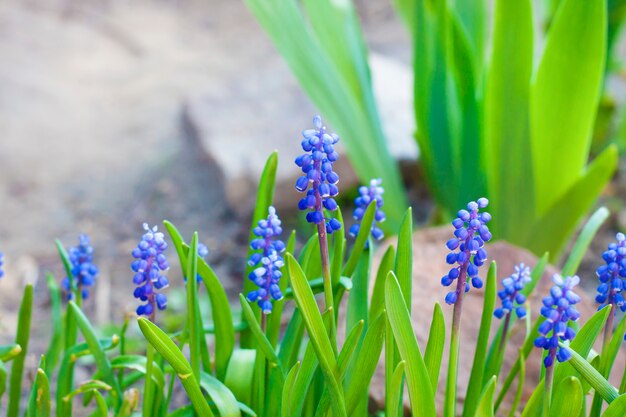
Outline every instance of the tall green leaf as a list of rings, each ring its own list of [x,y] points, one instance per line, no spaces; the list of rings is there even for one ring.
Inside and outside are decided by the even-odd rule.
[[[531,91],[530,119],[531,123],[534,181],[537,192],[536,209],[541,216],[579,180],[587,162],[592,130],[601,90],[605,63],[607,23],[606,0],[563,0],[552,22],[545,48]]]
[[[493,216],[492,232],[514,241],[519,227],[529,227],[534,217],[534,186],[529,124],[529,105],[530,83],[533,65],[533,18],[531,0],[495,0],[491,57],[487,70],[484,103],[484,136],[487,165],[487,177],[490,201],[490,210]],[[511,173],[524,173],[524,175],[511,175]],[[521,199],[526,204],[517,204]]]
[[[417,417],[436,417],[434,397],[430,377],[420,350],[411,324],[410,315],[397,279],[391,271],[387,278],[385,289],[385,304],[387,309],[389,320],[402,360],[406,362],[406,377],[413,415]]]

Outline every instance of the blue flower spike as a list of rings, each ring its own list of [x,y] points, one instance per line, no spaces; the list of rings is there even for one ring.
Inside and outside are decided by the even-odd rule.
[[[280,254],[285,251],[285,245],[283,241],[276,238],[282,234],[281,222],[274,207],[270,206],[268,210],[268,217],[259,221],[258,226],[253,229],[253,233],[258,237],[251,242],[251,248],[260,252],[253,253],[248,260],[248,265],[252,267],[256,267],[250,274],[248,278],[256,284],[259,288],[248,293],[246,298],[251,302],[256,302],[264,314],[271,314],[273,306],[272,300],[279,300],[284,298],[279,286],[279,282],[282,275],[281,269],[284,265],[284,260]]]
[[[556,273],[552,278],[554,285],[550,290],[550,294],[543,299],[543,305],[541,309],[541,314],[545,319],[539,327],[540,336],[535,339],[534,343],[536,347],[546,350],[548,353],[544,360],[544,364],[546,368],[551,367],[554,363],[555,356],[559,362],[565,362],[571,358],[571,353],[567,348],[559,346],[559,341],[564,342],[570,342],[575,336],[575,330],[567,326],[569,321],[577,321],[580,315],[575,306],[581,299],[574,291],[574,287],[579,284],[580,280],[578,276],[571,276],[563,277]]]
[[[170,285],[167,278],[164,274],[169,268],[169,264],[164,254],[168,246],[163,233],[159,232],[157,226],[150,228],[147,223],[143,223],[143,227],[145,231],[136,248],[132,251],[132,255],[135,260],[131,263],[131,268],[134,273],[133,282],[137,287],[134,291],[134,297],[144,303],[139,306],[136,311],[137,315],[142,316],[147,316],[153,321],[157,310],[165,310],[167,306],[167,299],[166,295],[160,292]]]
[[[356,224],[352,225],[349,231],[350,235],[355,238],[358,234],[360,229],[360,223],[369,204],[375,201],[376,205],[376,211],[370,232],[373,238],[380,241],[384,236],[384,234],[382,230],[375,225],[385,220],[385,214],[381,208],[384,203],[383,197],[384,189],[381,185],[383,180],[379,179],[371,179],[369,186],[361,186],[359,189],[359,195],[355,200],[355,208],[353,212],[353,217],[357,222]]]
[[[626,237],[621,233],[617,233],[616,238],[616,242],[610,244],[605,252],[603,252],[602,257],[606,264],[597,268],[596,273],[600,282],[597,289],[596,301],[600,304],[599,309],[611,304],[614,314],[618,308],[622,311],[626,311],[626,303],[622,294],[625,288],[624,279],[626,276]]]
[[[68,252],[68,256],[71,266],[71,277],[66,277],[62,280],[61,285],[66,294],[67,299],[70,300],[73,298],[72,289],[72,280],[81,295],[82,299],[88,299],[89,295],[88,288],[94,285],[99,272],[98,268],[93,262],[93,256],[94,250],[90,243],[89,238],[86,234],[81,234],[78,239],[80,243],[76,246],[69,248]]]
[[[4,262],[4,256],[3,252],[0,252],[0,277],[1,279],[4,275],[4,268],[3,270]]]
[[[446,243],[447,248],[451,251],[446,258],[447,264],[454,265],[441,280],[442,285],[447,287],[453,284],[459,278],[456,290],[448,293],[445,298],[445,302],[450,305],[456,303],[463,285],[465,292],[469,292],[470,284],[475,288],[481,288],[484,282],[478,277],[479,267],[483,265],[487,258],[487,253],[484,248],[484,244],[492,239],[492,235],[486,224],[491,220],[491,215],[487,212],[478,211],[487,207],[489,201],[485,198],[481,198],[467,204],[467,210],[460,210],[452,223],[455,229],[453,238]]]
[[[531,282],[530,269],[522,263],[515,267],[515,272],[510,276],[502,280],[502,285],[503,289],[498,292],[498,296],[501,301],[501,306],[494,311],[494,316],[500,320],[504,317],[514,311],[517,317],[521,319],[525,317],[527,312],[524,306],[526,298],[521,292],[527,283]]]
[[[306,216],[307,222],[315,224],[325,224],[326,232],[331,234],[341,228],[341,223],[333,218],[329,219],[324,216],[323,208],[331,212],[337,209],[337,204],[334,198],[338,195],[338,186],[339,176],[333,169],[333,163],[340,157],[334,147],[339,140],[339,136],[333,133],[328,133],[326,128],[323,124],[320,116],[314,116],[313,121],[314,129],[309,129],[302,132],[303,138],[301,145],[305,153],[296,158],[295,163],[302,171],[304,175],[298,178],[295,185],[296,190],[302,193],[306,192],[306,196],[299,201],[298,208],[303,211],[310,210]]]

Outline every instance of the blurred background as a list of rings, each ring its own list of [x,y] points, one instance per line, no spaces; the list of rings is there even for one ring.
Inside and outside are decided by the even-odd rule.
[[[23,281],[44,281],[44,272],[53,272],[59,282],[64,276],[54,245],[56,237],[67,247],[76,245],[78,233],[88,233],[96,250],[95,259],[102,273],[86,307],[97,323],[106,323],[137,307],[131,292],[130,253],[140,236],[142,223],[159,224],[168,218],[188,237],[196,228],[209,250],[209,258],[232,295],[238,294],[245,265],[246,241],[257,181],[266,159],[273,150],[280,151],[277,206],[293,212],[296,196],[292,189],[299,170],[291,162],[299,151],[299,131],[309,126],[316,109],[304,95],[290,71],[243,2],[230,0],[129,1],[117,0],[32,0],[0,2],[0,231],[0,248],[5,254],[7,277],[0,282],[0,339],[11,338]],[[388,1],[359,2],[359,10],[372,54],[375,86],[393,154],[413,165],[418,150],[411,136],[413,131],[410,40]],[[356,186],[356,179],[344,157],[340,168],[342,191]],[[46,285],[38,285],[36,296],[43,315],[48,313]],[[181,276],[176,264],[169,272],[175,282]]]

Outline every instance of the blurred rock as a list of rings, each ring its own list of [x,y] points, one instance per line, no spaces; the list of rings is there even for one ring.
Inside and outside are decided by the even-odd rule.
[[[435,301],[441,302],[446,320],[446,332],[449,332],[452,315],[452,308],[443,302],[447,290],[441,286],[440,279],[450,268],[445,262],[445,257],[448,251],[444,244],[450,236],[450,228],[446,226],[421,230],[415,233],[413,239],[413,267],[412,316],[413,324],[422,352],[426,345],[427,337]],[[468,381],[471,371],[482,311],[483,299],[483,290],[471,290],[464,299],[461,332],[460,357],[458,375],[458,408],[462,409]],[[504,242],[498,242],[488,245],[489,259],[498,262],[498,281],[512,273],[516,264],[522,262],[531,267],[535,266],[537,259],[532,253]],[[384,359],[384,352],[370,387],[370,398],[371,406],[377,409],[383,409],[385,397]],[[504,362],[504,371],[508,372],[517,356],[517,350],[524,338],[524,325],[520,320],[512,326],[512,337],[508,344]],[[541,351],[534,349],[527,362],[526,388],[523,399],[527,400],[539,380],[541,357]],[[537,312],[543,296],[552,285],[551,276],[558,271],[553,266],[548,266],[534,294],[530,299],[532,317],[537,317]],[[448,333],[440,374],[437,397],[438,411],[442,411],[440,406],[443,402],[448,362],[449,333]],[[583,299],[579,306],[582,323],[596,312],[596,301],[581,289],[579,293]],[[392,242],[385,243],[378,251],[373,265],[375,271],[386,246]],[[615,369],[623,369],[626,357],[621,351],[615,365]],[[511,394],[503,401],[500,411],[507,410],[512,401]],[[491,333],[492,338],[501,321],[494,318]],[[409,411],[409,398],[405,395],[404,402],[405,409]],[[481,277],[485,277],[487,268],[483,267]],[[345,329],[339,329],[340,334],[345,334]],[[618,385],[620,380],[614,380],[614,384]],[[340,314],[345,314],[343,308]]]
[[[253,206],[258,181],[268,155],[276,149],[279,155],[275,204],[279,208],[292,205],[299,198],[293,186],[300,170],[291,162],[300,152],[300,132],[311,125],[311,117],[318,112],[305,96],[285,63],[276,56],[270,56],[262,65],[256,66],[246,74],[212,91],[189,96],[184,103],[182,117],[184,128],[190,138],[196,141],[209,159],[219,167],[223,174],[228,201],[238,215],[247,215]],[[372,77],[381,115],[392,154],[399,159],[416,159],[417,147],[411,136],[414,129],[412,110],[412,77],[410,69],[396,60],[377,54],[371,54]],[[341,179],[342,188],[355,187],[359,182],[345,155],[345,150],[339,147],[343,156],[335,165]]]

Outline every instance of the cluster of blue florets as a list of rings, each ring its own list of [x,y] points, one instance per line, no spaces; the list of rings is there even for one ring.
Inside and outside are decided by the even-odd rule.
[[[597,289],[596,301],[600,303],[599,310],[607,305],[614,305],[624,311],[626,311],[626,304],[622,293],[625,286],[623,281],[626,276],[626,237],[621,233],[617,233],[616,238],[617,242],[609,244],[608,249],[601,255],[606,264],[599,267],[596,271],[600,283]]]
[[[68,256],[71,266],[71,277],[66,277],[62,280],[61,285],[65,293],[68,300],[73,299],[72,284],[76,285],[77,290],[80,292],[82,299],[87,299],[89,296],[89,287],[94,285],[99,271],[97,267],[93,262],[93,256],[94,250],[89,241],[89,237],[85,234],[81,234],[78,239],[80,243],[76,246],[72,247],[68,250]]]
[[[580,302],[581,298],[574,292],[574,288],[580,281],[579,276],[563,277],[556,273],[552,279],[555,285],[551,288],[549,296],[543,298],[543,306],[541,309],[541,315],[546,319],[539,327],[540,336],[535,339],[534,343],[536,347],[549,351],[544,360],[544,364],[547,368],[553,365],[555,356],[560,363],[571,359],[571,353],[567,348],[559,346],[559,340],[563,342],[572,340],[575,336],[575,331],[567,325],[569,321],[577,321],[581,315],[576,309],[575,305]]]
[[[381,179],[371,179],[369,187],[362,185],[359,189],[359,195],[355,200],[355,208],[353,212],[353,217],[357,222],[356,224],[352,225],[349,231],[350,235],[354,237],[358,235],[360,228],[360,223],[362,220],[366,210],[370,203],[375,202],[377,208],[371,229],[371,234],[374,239],[379,240],[383,238],[384,234],[382,230],[376,226],[377,221],[379,223],[385,221],[385,214],[381,208],[383,206],[384,202],[382,195],[384,192]]]
[[[283,241],[275,238],[282,234],[281,222],[276,213],[275,208],[270,206],[268,211],[269,213],[267,219],[263,219],[258,222],[258,226],[254,228],[253,233],[258,237],[251,242],[251,249],[261,251],[252,254],[248,261],[248,265],[256,268],[250,273],[248,278],[256,284],[259,288],[248,293],[247,298],[250,302],[256,302],[264,314],[270,314],[273,307],[272,300],[280,300],[283,296],[279,286],[279,281],[282,276],[281,269],[285,262],[280,254],[285,250],[285,245]]]
[[[341,229],[341,224],[338,220],[325,218],[323,210],[333,211],[337,209],[337,204],[333,197],[338,196],[338,189],[337,184],[339,180],[338,174],[333,171],[333,164],[339,156],[334,147],[339,140],[339,136],[333,133],[327,133],[326,128],[323,124],[320,116],[314,116],[313,121],[315,128],[303,131],[302,148],[306,153],[297,157],[295,161],[296,165],[301,168],[304,175],[297,179],[295,187],[300,192],[306,192],[306,196],[299,201],[298,206],[300,210],[312,210],[307,213],[306,218],[309,223],[319,224],[324,222],[327,233],[330,234],[337,230]]]
[[[527,312],[524,306],[526,299],[525,295],[521,293],[527,283],[531,282],[530,269],[522,263],[515,267],[515,272],[510,276],[502,280],[503,289],[498,292],[498,296],[501,300],[502,306],[494,310],[494,316],[500,319],[514,310],[516,315],[520,319],[525,317]]]
[[[151,228],[145,223],[143,225],[145,232],[142,237],[136,248],[132,252],[132,256],[136,259],[131,263],[131,268],[134,273],[133,282],[137,287],[134,292],[134,297],[145,303],[139,306],[136,311],[138,315],[141,315],[153,317],[157,309],[164,310],[167,305],[167,297],[159,291],[165,288],[169,285],[169,281],[163,273],[170,267],[164,253],[168,246],[164,238],[164,234],[158,231],[157,225]]]
[[[1,279],[4,275],[4,271],[3,269],[4,263],[4,256],[3,252],[0,252],[0,277]]]
[[[491,215],[486,212],[479,213],[479,209],[487,207],[489,201],[485,198],[481,198],[467,204],[467,210],[460,210],[452,223],[455,229],[454,237],[445,244],[450,251],[446,258],[446,262],[451,265],[455,265],[441,280],[442,285],[449,286],[460,277],[465,281],[465,292],[469,292],[470,284],[476,288],[482,288],[482,280],[478,277],[479,267],[483,265],[487,258],[487,254],[484,248],[485,243],[491,240],[492,236],[486,224],[491,220]],[[462,289],[458,283],[456,290],[448,293],[445,298],[446,304],[455,304]]]

